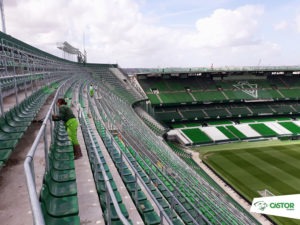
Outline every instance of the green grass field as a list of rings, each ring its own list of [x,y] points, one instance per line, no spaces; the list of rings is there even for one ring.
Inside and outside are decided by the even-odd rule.
[[[196,150],[200,152],[201,159],[207,164],[242,195],[251,203],[254,197],[261,197],[258,192],[262,190],[267,189],[275,195],[300,194],[300,141],[265,141],[260,142],[237,143],[211,146],[196,148]],[[277,224],[300,224],[300,220],[294,220],[281,217],[271,217]]]

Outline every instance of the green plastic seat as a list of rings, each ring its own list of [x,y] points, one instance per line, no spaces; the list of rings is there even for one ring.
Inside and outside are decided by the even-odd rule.
[[[61,182],[76,180],[76,174],[74,169],[70,170],[57,170],[53,168],[51,169],[50,170],[51,177],[54,181]]]
[[[154,210],[153,206],[152,205],[149,200],[141,200],[143,201],[138,201],[137,207],[139,212],[142,216],[143,218],[144,213],[150,212]]]
[[[18,142],[18,140],[7,140],[3,141],[5,140],[0,140],[0,150],[7,149],[14,149],[16,146]]]
[[[101,192],[99,197],[101,204],[105,209],[106,207],[106,203],[107,205],[106,198],[107,197],[105,192]],[[122,203],[122,198],[118,190],[115,190],[114,192],[116,199],[119,204]]]
[[[174,212],[175,211],[170,208],[167,208],[166,207],[165,212],[169,217],[170,218],[172,219],[177,218],[177,214]]]
[[[57,145],[55,146],[62,147],[71,146],[72,147],[70,140],[58,141],[57,139],[55,143]]]
[[[177,218],[172,220],[173,225],[184,225],[184,223],[179,219]]]
[[[151,190],[151,192],[154,196],[156,199],[162,198],[162,196],[160,192],[156,190]]]
[[[80,225],[80,220],[79,216],[75,215],[75,216],[55,217],[49,215],[46,210],[45,207],[44,203],[41,204],[43,214],[44,216],[45,224],[48,225]]]
[[[9,158],[12,153],[12,150],[10,149],[4,149],[0,150],[0,161],[6,162]]]
[[[111,218],[112,221],[116,221],[120,219],[119,218],[116,212],[114,205],[111,205],[110,209],[111,213],[110,212]],[[122,203],[120,204],[119,205],[121,212],[124,216],[124,217],[128,218],[129,216],[129,214],[124,204]]]
[[[66,134],[62,135],[63,134],[56,135],[56,141],[61,143],[66,142],[70,143],[68,142],[71,140],[69,138],[66,132],[65,131]]]
[[[150,212],[144,213],[144,223],[147,225],[159,225],[161,221],[160,217],[159,217],[155,211]]]
[[[102,172],[100,172],[95,175],[96,177],[95,178],[100,181],[104,181],[104,179],[105,181],[104,176]],[[109,180],[112,180],[113,179],[112,175],[109,171],[105,173],[107,174],[106,175]]]
[[[51,151],[55,152],[53,151],[60,153],[70,153],[72,152],[73,154],[73,146],[70,145],[66,146],[58,146],[54,144],[55,145],[51,145],[51,149],[50,147]]]
[[[106,191],[105,186],[105,182],[103,181],[96,181],[96,185],[98,193],[101,193]],[[111,186],[113,190],[114,191],[118,190],[117,189],[116,183],[112,180],[109,181]]]
[[[41,200],[44,204],[47,212],[50,216],[57,217],[62,217],[67,216],[78,215],[79,210],[78,205],[78,200],[77,196],[59,197],[55,197],[51,195],[46,185],[43,185],[41,192]]]
[[[51,195],[58,197],[69,196],[73,195],[77,195],[77,186],[75,180],[62,182],[57,182],[53,180],[52,179],[50,174],[49,173],[45,173],[44,179],[47,186]]]
[[[185,224],[192,223],[192,219],[189,217],[187,213],[184,212],[180,214],[180,217]]]
[[[17,120],[29,122],[29,121],[33,121],[31,120],[35,117],[35,113],[31,114],[28,113],[30,112],[26,112],[24,111],[20,112],[17,108],[13,108],[11,111],[13,118]]]
[[[157,189],[152,183],[148,183],[150,184],[147,184],[147,187],[152,191],[158,190]]]
[[[127,176],[123,176],[122,178],[125,184],[131,183],[135,182],[135,177],[132,175],[125,175]]]
[[[25,120],[22,118],[20,118],[16,116],[14,111],[12,110],[8,111],[5,115],[5,118],[7,122],[11,121],[13,123],[17,123],[21,125],[26,126],[31,125],[29,124],[33,121],[31,120]]]
[[[57,170],[71,170],[75,168],[74,160],[54,160],[51,155],[50,153],[49,155],[49,163],[51,167]]]
[[[128,183],[127,182],[126,187],[129,192],[134,192],[136,188],[136,183]],[[141,190],[140,186],[138,184],[137,186],[137,190]]]
[[[124,176],[132,174],[130,169],[126,168],[123,167],[123,168],[119,170],[120,175],[124,175]]]
[[[143,191],[142,190],[138,190],[137,195],[137,200],[140,201],[147,200],[147,198]],[[135,200],[135,192],[130,192],[130,194],[133,200],[134,198]]]
[[[55,150],[52,154],[54,158],[54,160],[62,161],[66,160],[67,161],[74,160],[74,153],[72,152],[55,152]]]
[[[4,118],[0,118],[0,130],[1,130],[8,133],[22,133],[26,131],[27,129],[27,127],[13,127],[7,124]]]
[[[28,127],[31,123],[31,121],[25,121],[21,119],[17,120],[19,119],[14,119],[11,114],[12,113],[7,112],[9,113],[5,114],[5,119],[8,125],[12,126],[13,127]]]
[[[8,133],[0,130],[0,141],[14,140],[18,139],[17,140],[21,138],[23,136],[23,132],[13,133]]]
[[[161,198],[157,199],[157,200],[161,206],[161,207],[167,209],[165,208],[169,208],[169,205],[167,201],[163,198]]]
[[[181,207],[181,206],[177,204],[177,206],[176,204],[174,208],[177,213],[180,214],[184,213],[186,211],[182,208],[184,207]]]
[[[171,197],[171,195],[169,191],[165,190],[161,192],[163,194],[166,199]]]

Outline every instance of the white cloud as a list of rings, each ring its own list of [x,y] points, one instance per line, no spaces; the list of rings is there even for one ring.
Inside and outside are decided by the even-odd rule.
[[[79,0],[63,0],[57,1],[39,0],[21,0],[16,3],[6,7],[7,27],[7,32],[15,37],[49,52],[61,56],[61,52],[56,48],[56,42],[67,41],[75,47],[83,49],[83,32],[85,36],[85,47],[88,53],[88,61],[102,63],[118,63],[124,67],[189,66],[208,66],[213,62],[220,65],[234,64],[239,65],[256,63],[258,55],[267,55],[279,50],[273,46],[265,43],[260,39],[259,30],[259,17],[265,12],[261,6],[251,5],[240,7],[234,10],[222,9],[217,9],[209,16],[205,18],[199,18],[195,24],[194,30],[186,30],[161,26],[141,14],[138,4],[133,0],[91,0],[83,2]],[[246,54],[254,54],[253,60]]]
[[[280,31],[287,29],[289,26],[288,22],[284,20],[285,21],[282,21],[274,25],[274,29]]]
[[[296,31],[300,33],[300,15],[297,15],[294,21],[295,23],[295,25]]]
[[[200,46],[204,46],[219,47],[226,46],[247,45],[256,43],[258,40],[256,33],[258,26],[258,17],[263,14],[263,8],[259,6],[253,6],[247,5],[233,10],[219,9],[215,10],[211,16],[204,18],[199,19],[196,23],[197,33],[196,35],[192,35],[191,39],[193,44]]]

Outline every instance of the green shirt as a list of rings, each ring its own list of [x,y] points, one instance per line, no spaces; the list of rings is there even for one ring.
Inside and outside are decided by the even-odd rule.
[[[61,120],[65,122],[66,123],[69,119],[74,118],[75,118],[75,116],[72,111],[69,107],[65,105],[61,105],[59,108],[59,114],[57,118],[57,120]]]

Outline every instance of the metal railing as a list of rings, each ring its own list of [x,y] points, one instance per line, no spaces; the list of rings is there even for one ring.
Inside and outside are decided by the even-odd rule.
[[[168,224],[172,224],[171,220],[164,210],[142,178],[138,172],[135,165],[130,161],[126,154],[125,155],[109,130],[108,125],[104,123],[103,118],[99,117],[96,112],[94,108],[90,98],[88,98],[89,102],[89,108],[91,111],[95,123],[96,120],[100,122],[104,128],[105,132],[105,137],[109,139],[114,149],[118,151],[121,157],[121,163],[123,163],[123,160],[130,168],[133,171],[135,179],[135,184],[136,182],[135,188],[134,201],[136,205],[138,201],[137,198],[137,194],[138,188],[137,183],[141,184],[146,191],[157,208],[158,209],[161,221],[161,224],[165,224],[163,223],[164,219]],[[121,165],[121,168],[120,175],[123,176],[123,168]],[[130,143],[126,142],[126,149],[129,144]],[[98,108],[96,107],[98,114],[99,114]],[[178,204],[182,206],[180,202],[177,202]],[[152,170],[149,166],[148,169],[152,171]],[[158,180],[159,178],[153,173],[156,177]],[[194,219],[195,224],[198,224]],[[137,163],[135,160],[135,164]]]
[[[53,123],[51,119],[51,114],[53,109],[55,109],[55,104],[58,97],[63,92],[66,82],[60,86],[57,91],[42,124],[42,125],[25,159],[24,166],[27,185],[29,196],[33,217],[33,221],[35,225],[45,225],[45,223],[38,196],[37,186],[36,184],[34,166],[34,160],[35,156],[38,146],[41,141],[43,142],[45,162],[45,167],[48,172],[49,168],[48,153],[49,140],[49,136],[47,136],[47,132],[48,124],[50,127],[50,139],[51,137],[50,144],[53,139]]]
[[[101,113],[106,115],[107,124],[111,124],[121,133],[130,144],[132,146],[148,157],[155,164],[162,161],[166,169],[172,171],[179,176],[176,183],[181,183],[182,188],[185,188],[193,193],[200,200],[197,206],[206,205],[217,215],[217,219],[225,222],[228,224],[232,223],[227,219],[229,218],[236,219],[240,221],[248,221],[244,224],[257,224],[256,220],[246,211],[237,204],[233,205],[231,200],[228,199],[227,194],[212,186],[202,177],[189,167],[186,163],[170,150],[164,141],[157,138],[142,122],[139,117],[136,116],[131,106],[110,92],[102,85],[99,91],[101,97],[99,99],[100,103]],[[220,202],[215,205],[215,201]]]
[[[100,172],[102,173],[104,178],[106,191],[107,195],[106,194],[107,214],[108,218],[107,219],[107,224],[109,225],[111,224],[110,215],[110,204],[112,200],[112,202],[115,208],[117,214],[120,219],[124,225],[130,225],[130,223],[125,217],[121,211],[115,195],[110,183],[109,179],[106,173],[105,169],[101,160],[91,133],[87,125],[87,122],[81,106],[79,112],[79,117],[83,119],[82,120],[86,129],[96,157],[97,162],[96,166],[98,163],[100,166],[100,171],[98,170],[98,166],[95,167],[95,169],[94,173],[97,174]]]

